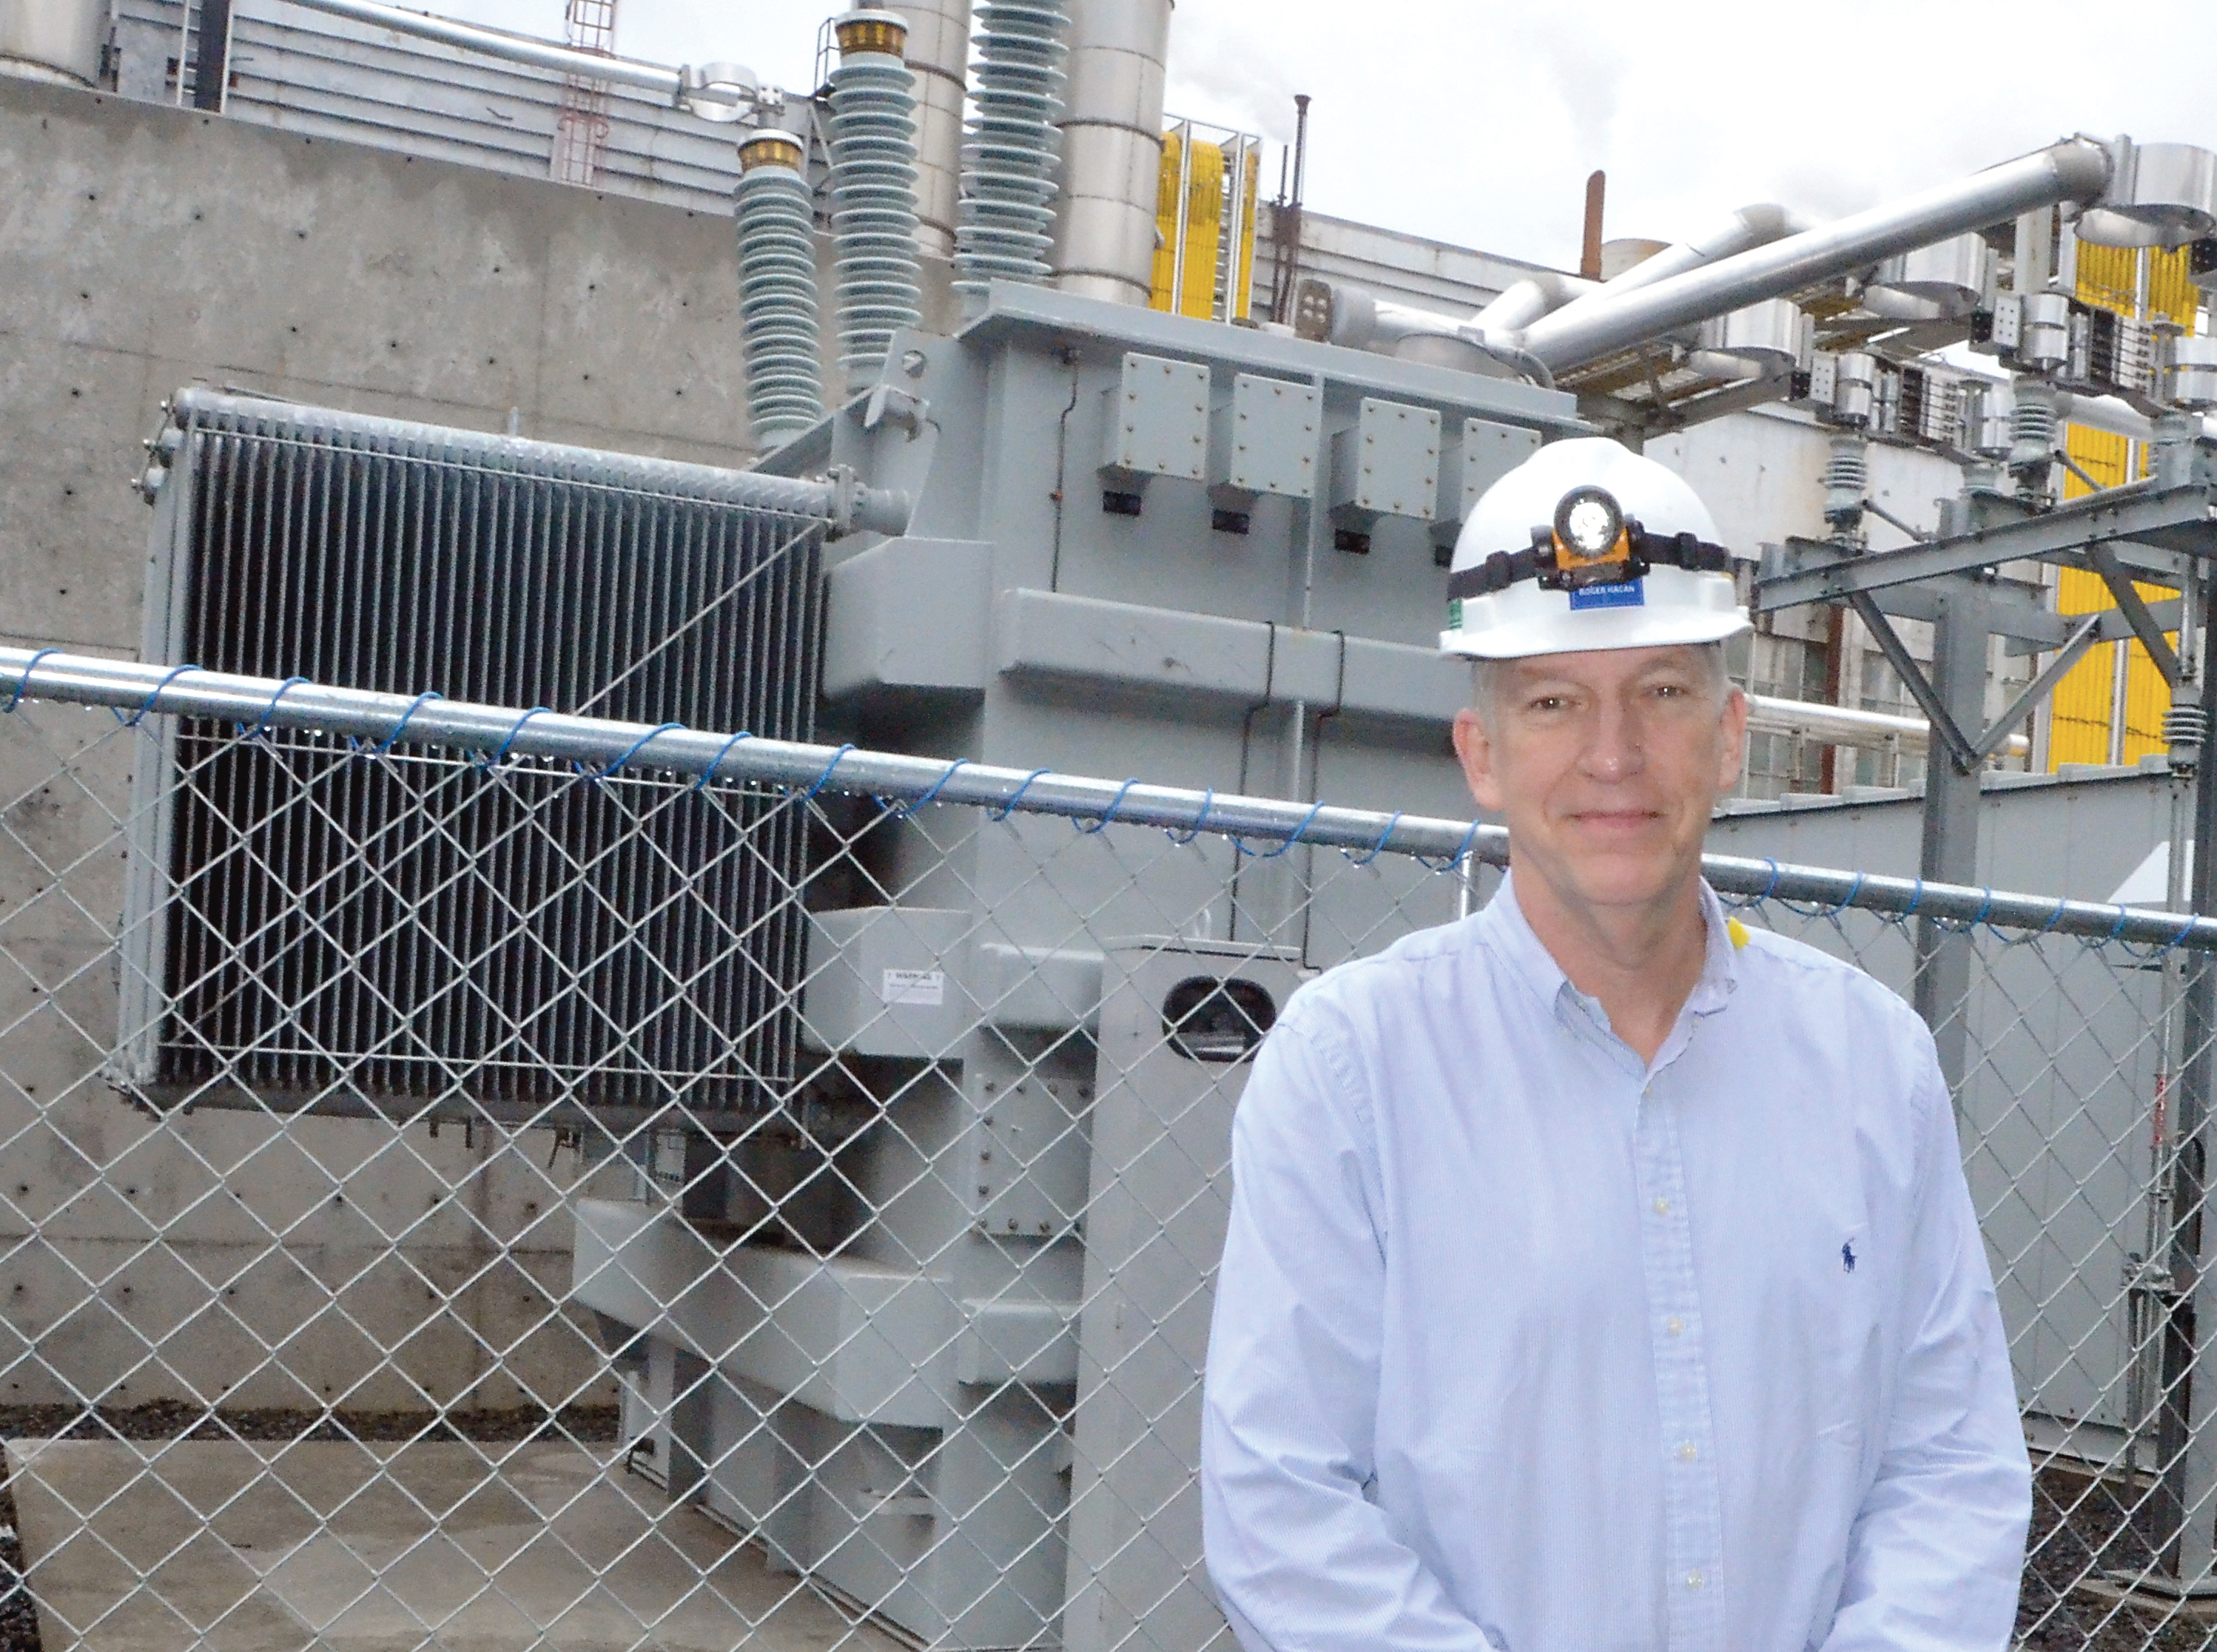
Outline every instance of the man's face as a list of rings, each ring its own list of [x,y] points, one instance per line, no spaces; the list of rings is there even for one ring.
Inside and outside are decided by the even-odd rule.
[[[1700,650],[1689,646],[1553,654],[1506,663],[1499,673],[1490,728],[1474,710],[1464,710],[1454,724],[1454,746],[1479,805],[1506,817],[1516,866],[1545,878],[1560,900],[1590,907],[1643,906],[1671,898],[1695,873],[1715,801],[1739,779],[1746,713],[1745,697],[1734,687],[1720,704]]]

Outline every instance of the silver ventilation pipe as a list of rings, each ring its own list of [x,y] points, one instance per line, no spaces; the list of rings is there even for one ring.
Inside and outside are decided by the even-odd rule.
[[[1663,280],[1817,227],[1812,221],[1775,203],[1753,203],[1736,209],[1701,234],[1670,244],[1559,307],[1563,313],[1583,311]]]
[[[1511,284],[1461,325],[1484,331],[1521,330],[1544,315],[1569,305],[1603,289],[1594,281],[1553,271],[1539,270]]]
[[[1046,281],[1061,137],[1056,121],[1061,114],[1069,20],[1064,0],[978,0],[974,7],[976,56],[971,82],[973,110],[963,143],[954,286],[972,305],[981,305],[989,281],[999,280],[1038,285]]]
[[[765,129],[749,137],[738,149],[742,170],[735,200],[739,269],[743,352],[747,373],[750,427],[757,451],[766,453],[816,423],[824,416],[812,192],[803,174],[804,150],[801,139],[790,133]]]
[[[1071,14],[1065,112],[1060,124],[1065,171],[1050,261],[1059,288],[1115,302],[1145,305],[1152,296],[1163,139],[1163,113],[1171,0],[1069,0]]]
[[[1617,296],[1540,318],[1516,342],[1555,372],[1599,359],[1682,327],[1831,280],[1891,256],[2060,200],[2090,203],[2102,198],[2112,176],[2113,156],[2103,145],[2084,139],[2072,139],[1948,185],[1658,280]]]
[[[851,390],[874,379],[897,331],[918,326],[921,293],[916,191],[916,78],[903,59],[906,23],[895,13],[862,7],[834,20],[840,62],[831,76],[830,177],[841,346],[840,361]]]
[[[0,72],[56,83],[89,86],[97,83],[108,7],[102,0],[0,0]]]
[[[917,79],[917,200],[919,247],[928,255],[946,259],[954,252],[970,40],[971,0],[898,0],[899,10],[908,22],[905,60]]]

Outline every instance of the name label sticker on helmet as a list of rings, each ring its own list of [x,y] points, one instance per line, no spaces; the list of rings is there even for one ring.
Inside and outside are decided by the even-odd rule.
[[[1620,582],[1594,584],[1571,590],[1568,594],[1570,607],[1574,610],[1622,608],[1644,606],[1644,578]]]

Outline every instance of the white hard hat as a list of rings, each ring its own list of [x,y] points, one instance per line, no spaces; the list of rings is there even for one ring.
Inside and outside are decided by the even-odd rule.
[[[1448,627],[1440,638],[1443,653],[1509,659],[1559,652],[1711,643],[1751,628],[1732,573],[1732,555],[1719,544],[1715,522],[1688,483],[1670,469],[1605,438],[1578,438],[1549,444],[1496,482],[1480,498],[1460,533],[1450,571]]]

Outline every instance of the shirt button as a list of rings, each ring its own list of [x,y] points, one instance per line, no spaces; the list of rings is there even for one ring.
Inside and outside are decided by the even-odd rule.
[[[1697,1449],[1694,1443],[1689,1441],[1680,1444],[1676,1455],[1683,1461],[1695,1461],[1697,1457]]]
[[[1689,1571],[1686,1577],[1686,1587],[1690,1590],[1697,1590],[1703,1587],[1706,1581],[1705,1575],[1700,1570]]]
[[[1681,1335],[1683,1330],[1683,1320],[1676,1316],[1671,1316],[1666,1322],[1666,1330],[1669,1335],[1675,1337]]]
[[[1670,1210],[1668,1199],[1658,1196],[1653,1202],[1653,1210],[1657,1215],[1667,1215]]]

